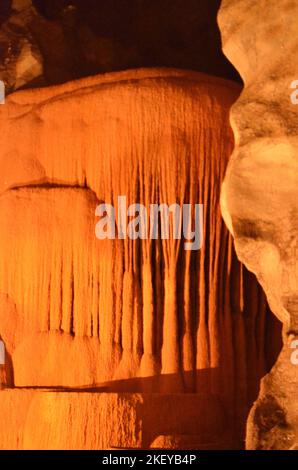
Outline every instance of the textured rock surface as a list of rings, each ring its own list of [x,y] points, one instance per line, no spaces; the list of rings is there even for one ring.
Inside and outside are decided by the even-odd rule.
[[[43,60],[38,46],[32,33],[31,26],[37,18],[37,14],[31,4],[31,0],[15,0],[12,4],[10,10],[7,1],[0,7],[3,14],[3,19],[5,19],[0,28],[0,79],[4,82],[7,94],[26,85],[32,86],[43,83],[42,77],[43,75]]]
[[[297,399],[298,369],[291,359],[293,351],[291,347],[298,334],[298,269],[297,260],[298,238],[298,209],[297,196],[298,174],[298,121],[297,110],[290,98],[292,82],[297,78],[296,57],[298,45],[297,28],[298,6],[297,1],[285,0],[268,2],[256,0],[224,0],[220,9],[219,21],[222,34],[224,51],[240,73],[245,83],[245,88],[232,110],[232,124],[236,139],[236,147],[229,165],[222,192],[222,211],[226,222],[234,237],[238,258],[256,275],[266,294],[272,310],[283,323],[284,348],[274,368],[263,380],[259,397],[252,410],[248,424],[247,448],[286,449],[297,445],[298,433],[298,404]]]
[[[0,394],[1,414],[9,415],[25,393],[16,387],[63,387],[66,391],[50,394],[29,390],[25,395],[29,408],[23,407],[24,421],[0,420],[0,433],[7,436],[0,441],[2,447],[99,447],[107,444],[98,427],[99,406],[110,406],[100,391],[131,392],[130,403],[139,399],[135,392],[147,392],[145,399],[158,415],[165,406],[160,392],[184,394],[191,411],[184,412],[178,399],[173,398],[168,429],[162,428],[148,418],[144,429],[152,434],[140,443],[135,433],[132,441],[117,441],[119,446],[185,446],[195,441],[198,448],[240,447],[248,410],[258,391],[259,379],[267,372],[278,346],[278,325],[271,320],[263,293],[253,277],[240,265],[233,250],[232,239],[221,218],[219,206],[220,185],[234,144],[228,120],[229,108],[240,92],[238,87],[229,82],[196,73],[153,70],[140,70],[91,78],[51,88],[19,92],[9,96],[6,105],[0,108],[0,127],[3,135],[0,152],[0,293],[0,334],[6,346],[8,359],[2,378],[3,385],[13,389]],[[179,240],[110,240],[100,241],[95,238],[95,208],[100,200],[117,206],[117,195],[127,195],[127,204],[141,202],[147,207],[152,203],[204,203],[204,245],[201,251],[185,251]],[[97,431],[96,438],[79,436],[70,441],[66,430],[58,443],[59,427],[74,425],[78,431],[86,415]],[[46,419],[50,430],[36,436],[37,423]],[[109,418],[105,423],[108,432],[120,424]],[[129,405],[129,413],[137,413],[137,405]],[[79,387],[89,390],[89,395],[79,394]],[[22,437],[16,443],[16,425]],[[204,414],[194,420],[198,409]]]
[[[186,448],[192,445],[199,447],[216,447],[220,441],[226,447],[232,444],[227,435],[221,406],[216,397],[197,394],[169,394],[115,393],[95,393],[84,391],[78,393],[71,391],[66,392],[46,390],[19,389],[1,391],[0,410],[2,423],[10,423],[10,426],[0,425],[0,436],[1,448],[28,449],[106,449],[165,447],[170,448]]]

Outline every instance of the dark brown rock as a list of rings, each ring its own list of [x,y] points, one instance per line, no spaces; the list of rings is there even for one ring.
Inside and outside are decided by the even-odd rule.
[[[70,80],[99,73],[143,67],[164,66],[195,70],[230,79],[241,80],[222,52],[216,16],[220,0],[150,0],[103,0],[99,2],[94,0],[14,0],[12,7],[7,0],[0,9],[0,20],[2,24],[0,31],[0,62],[3,69],[9,69],[5,78],[8,92],[24,86],[30,87],[60,83]],[[44,66],[40,76],[34,71],[18,83],[15,79],[16,72],[14,65],[18,60],[25,39],[34,47],[32,53]]]

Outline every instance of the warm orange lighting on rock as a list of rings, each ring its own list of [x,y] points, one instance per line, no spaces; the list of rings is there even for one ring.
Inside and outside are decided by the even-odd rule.
[[[0,109],[1,146],[0,153],[0,334],[7,352],[7,360],[1,378],[4,389],[0,393],[0,448],[62,448],[163,447],[228,448],[241,446],[247,412],[256,395],[260,378],[268,369],[265,328],[274,328],[263,293],[255,280],[238,262],[233,249],[232,240],[221,218],[219,204],[220,189],[229,156],[233,148],[233,136],[229,123],[229,110],[239,93],[239,87],[224,80],[195,73],[170,70],[139,70],[86,79],[56,87],[12,94]],[[117,197],[125,193],[129,205],[137,201],[147,207],[155,203],[204,204],[204,244],[200,251],[183,250],[183,240],[98,240],[95,235],[95,207],[103,201],[117,206]]]

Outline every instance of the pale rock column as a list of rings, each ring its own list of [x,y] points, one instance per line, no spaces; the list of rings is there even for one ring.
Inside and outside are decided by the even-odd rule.
[[[297,260],[298,240],[298,114],[296,84],[298,77],[297,63],[298,37],[297,32],[298,2],[290,0],[223,0],[219,16],[219,23],[222,35],[224,52],[242,76],[245,85],[242,94],[232,109],[231,120],[236,140],[235,149],[230,161],[222,189],[221,203],[223,216],[229,229],[233,235],[238,258],[256,275],[267,296],[271,309],[283,323],[283,349],[273,369],[262,381],[259,396],[250,414],[247,427],[247,449],[283,449],[296,448],[298,436],[298,405],[297,401],[298,375],[297,355],[295,351],[298,335],[298,264]]]

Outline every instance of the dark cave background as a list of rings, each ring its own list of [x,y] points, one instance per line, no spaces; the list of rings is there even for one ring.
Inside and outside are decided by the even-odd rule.
[[[219,29],[217,25],[216,18],[220,5],[220,0],[31,0],[37,12],[30,16],[30,12],[26,17],[26,24],[23,29],[20,20],[13,20],[9,27],[10,31],[5,31],[0,34],[0,63],[4,63],[10,55],[16,54],[20,37],[27,35],[37,46],[42,56],[44,68],[43,77],[33,81],[29,86],[40,86],[65,82],[69,80],[100,73],[143,67],[173,67],[198,71],[232,80],[241,83],[240,76],[223,54]],[[0,9],[0,21],[3,27],[13,16],[12,0],[1,0]],[[14,6],[25,3],[29,0],[14,0]]]

